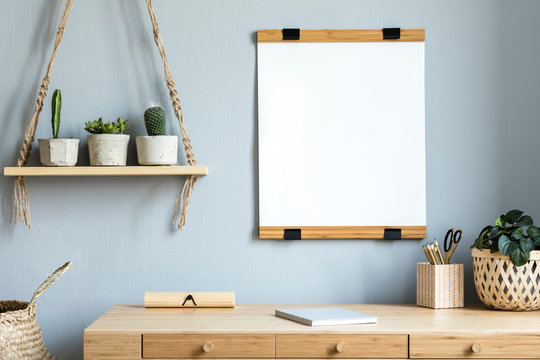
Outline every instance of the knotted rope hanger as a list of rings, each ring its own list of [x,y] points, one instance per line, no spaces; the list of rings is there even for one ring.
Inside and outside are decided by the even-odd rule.
[[[23,144],[17,162],[18,167],[25,166],[30,155],[40,114],[43,107],[43,102],[47,94],[51,74],[59,46],[63,38],[65,29],[73,4],[73,0],[67,0],[60,21],[56,35],[53,51],[48,65],[46,74],[41,84],[31,120],[25,132]],[[171,71],[169,67],[164,46],[160,36],[159,27],[152,4],[152,0],[146,0],[149,13],[153,28],[154,39],[160,53],[163,62],[165,78],[174,112],[179,122],[180,130],[188,164],[195,167],[196,162],[189,136],[185,127],[182,109]],[[30,204],[24,176],[15,177],[13,203],[10,222],[23,223],[31,230]],[[176,201],[172,222],[177,224],[179,230],[185,226],[190,201],[193,189],[198,177],[197,175],[189,175],[184,183],[182,190]]]

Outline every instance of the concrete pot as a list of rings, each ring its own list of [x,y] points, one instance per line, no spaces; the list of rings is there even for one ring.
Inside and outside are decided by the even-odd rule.
[[[90,164],[93,166],[126,166],[128,144],[130,136],[123,134],[94,134],[87,136],[88,142]]]
[[[174,165],[177,163],[178,145],[178,136],[161,135],[163,136],[138,136],[136,139],[137,152],[139,165]]]
[[[53,138],[49,139],[38,139],[40,158],[41,164],[45,166],[51,166],[68,167],[76,165],[78,158],[78,150],[80,139],[72,139]]]

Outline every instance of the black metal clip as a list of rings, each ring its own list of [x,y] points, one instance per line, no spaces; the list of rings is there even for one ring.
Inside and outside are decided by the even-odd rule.
[[[301,229],[284,229],[284,235],[283,239],[286,240],[301,240]]]
[[[384,229],[384,239],[387,240],[398,240],[402,239],[402,233],[401,229]]]
[[[282,39],[285,40],[299,40],[300,38],[300,29],[298,28],[283,28],[282,31],[282,35],[283,35]]]
[[[189,295],[187,296],[182,304],[183,307],[185,305],[187,301],[192,301],[195,306],[198,306],[195,301],[195,300],[191,294],[187,294]]]
[[[399,28],[383,28],[383,39],[387,40],[396,39],[400,39],[400,33],[401,29]]]

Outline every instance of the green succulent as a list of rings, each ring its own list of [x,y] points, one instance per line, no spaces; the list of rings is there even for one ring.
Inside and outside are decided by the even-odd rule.
[[[494,227],[490,225],[483,228],[472,247],[479,249],[490,249],[491,253],[501,252],[499,253],[509,256],[514,265],[521,266],[527,263],[530,258],[530,252],[534,250],[540,250],[540,228],[533,225],[533,219],[528,215],[523,215],[524,211],[517,210],[512,210],[496,218]]]
[[[145,110],[144,116],[144,120],[148,135],[151,136],[155,136],[166,135],[166,116],[164,110],[160,107],[152,107]]]
[[[52,118],[51,116],[52,130],[53,138],[58,138],[60,122],[61,102],[62,102],[61,91],[57,88],[53,93],[52,98],[52,102],[51,106],[52,110]]]
[[[85,122],[85,130],[92,134],[114,134],[118,133],[123,134],[123,132],[128,130],[133,126],[129,125],[128,127],[129,118],[125,120],[119,117],[117,122],[111,122],[103,123],[101,116],[98,120]]]

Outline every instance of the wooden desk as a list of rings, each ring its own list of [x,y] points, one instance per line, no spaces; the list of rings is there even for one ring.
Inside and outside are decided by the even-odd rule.
[[[341,359],[370,358],[404,359],[409,358],[481,358],[485,359],[520,358],[540,358],[540,312],[505,312],[489,310],[483,307],[470,307],[462,309],[434,310],[408,305],[334,305],[341,307],[378,316],[378,324],[344,326],[310,327],[273,316],[275,308],[306,307],[298,305],[240,305],[233,309],[146,309],[141,305],[116,305],[84,330],[84,359],[185,359],[189,358],[236,359],[278,358],[285,359],[296,359],[337,358]]]

